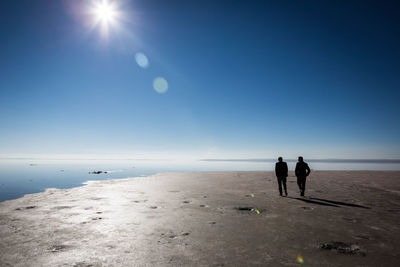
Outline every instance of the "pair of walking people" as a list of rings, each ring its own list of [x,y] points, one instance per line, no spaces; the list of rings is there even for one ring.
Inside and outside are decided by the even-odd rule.
[[[297,178],[297,183],[299,187],[301,196],[304,196],[305,190],[306,181],[306,177],[310,174],[311,171],[307,163],[304,162],[303,157],[300,156],[296,165],[295,172],[295,174]],[[280,195],[282,196],[282,185],[286,196],[288,195],[287,193],[287,189],[286,182],[288,175],[288,170],[287,163],[283,161],[282,157],[279,157],[277,162],[275,166],[275,172],[277,177]]]

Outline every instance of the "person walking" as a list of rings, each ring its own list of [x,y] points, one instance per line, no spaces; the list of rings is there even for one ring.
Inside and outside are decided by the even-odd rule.
[[[296,165],[295,172],[295,174],[297,178],[297,183],[299,187],[301,196],[304,196],[306,183],[306,178],[310,173],[311,171],[307,163],[304,162],[303,157],[299,156],[301,157],[298,157],[298,161]]]
[[[286,197],[288,195],[287,190],[286,182],[288,175],[288,167],[286,162],[283,162],[283,160],[281,156],[280,158],[279,156],[278,161],[275,166],[275,171],[277,178],[279,189],[280,196],[282,196],[282,184],[285,192]]]

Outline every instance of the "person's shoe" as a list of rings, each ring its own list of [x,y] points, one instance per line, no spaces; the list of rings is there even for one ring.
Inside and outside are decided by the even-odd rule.
[[[288,196],[288,194],[289,193],[285,192],[285,196]]]
[[[304,196],[304,193],[303,192],[299,195]]]

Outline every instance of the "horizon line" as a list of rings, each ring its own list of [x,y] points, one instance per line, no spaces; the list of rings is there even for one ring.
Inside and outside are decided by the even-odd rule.
[[[113,161],[124,161],[128,160],[143,161],[163,161],[180,160],[184,158],[67,158],[29,157],[0,157],[0,160],[53,160],[57,161],[82,160],[87,160],[102,161],[106,160]],[[316,159],[311,158],[305,160],[309,162],[334,163],[400,163],[400,159],[364,159],[360,158],[356,159],[340,158],[328,158]],[[235,159],[225,158],[213,158],[197,159],[193,158],[192,160],[198,161],[209,162],[276,162],[276,158],[239,158]],[[284,161],[291,162],[297,162],[297,159],[289,158]]]

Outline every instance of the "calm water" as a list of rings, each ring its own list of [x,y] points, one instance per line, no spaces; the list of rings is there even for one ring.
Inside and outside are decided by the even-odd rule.
[[[79,186],[84,182],[90,180],[101,180],[143,176],[153,174],[158,172],[177,171],[247,171],[264,170],[269,171],[274,169],[274,160],[252,160],[218,161],[213,160],[201,161],[191,161],[181,162],[177,161],[121,160],[116,161],[108,160],[83,160],[79,161],[67,160],[0,160],[0,201],[8,200],[17,198],[29,193],[34,193],[43,191],[47,188],[69,188]],[[400,170],[400,161],[388,162],[355,162],[343,161],[339,162],[331,161],[327,161],[317,162],[309,161],[310,167],[315,170]],[[89,174],[89,172],[98,170],[107,171],[107,174]],[[294,169],[295,165],[295,161],[288,161],[289,169]]]

